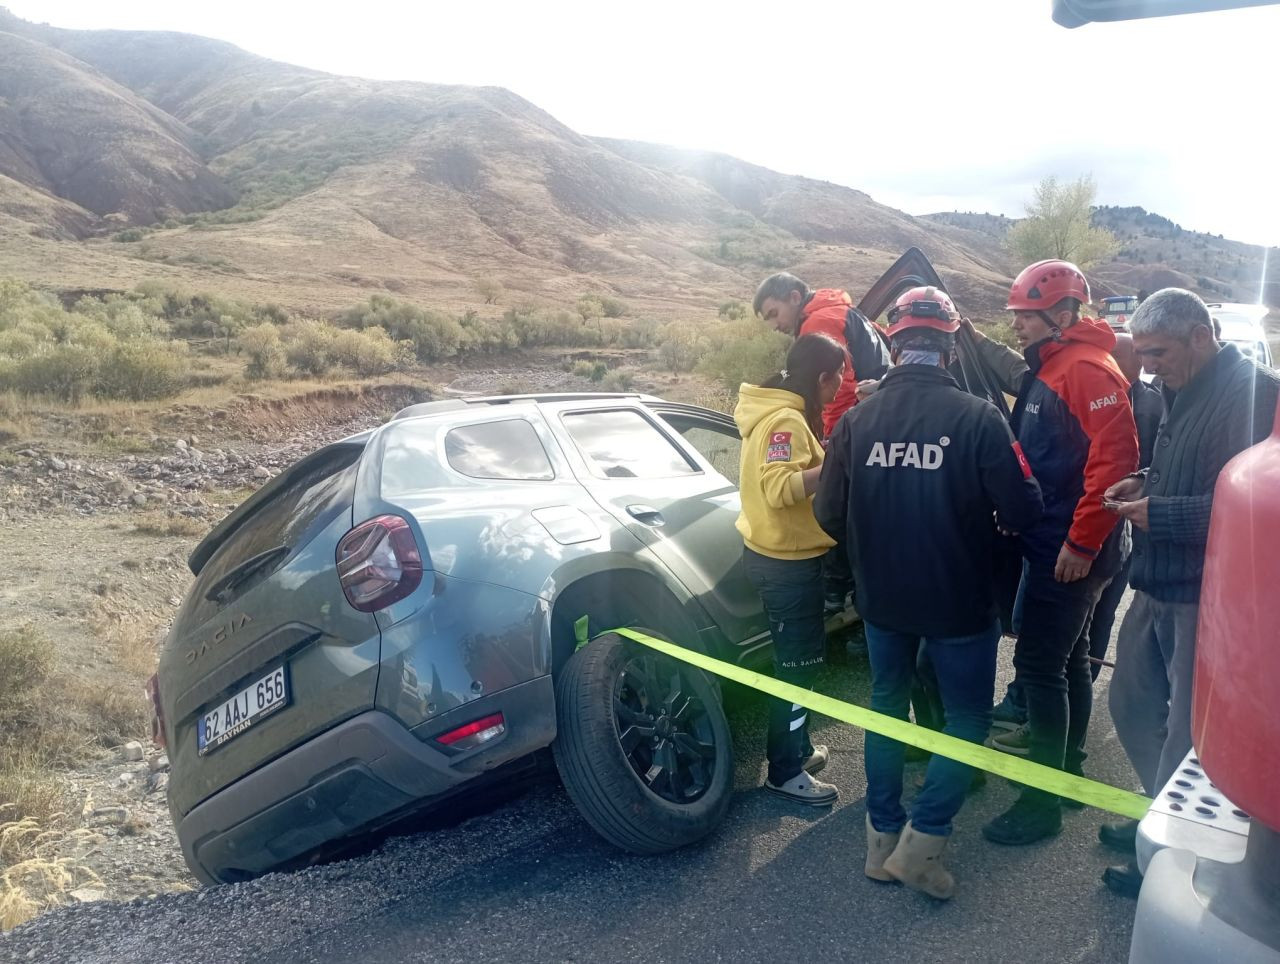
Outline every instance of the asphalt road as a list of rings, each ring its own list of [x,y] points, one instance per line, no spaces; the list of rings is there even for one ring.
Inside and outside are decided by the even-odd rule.
[[[113,907],[68,908],[17,932],[0,946],[15,959],[43,959],[48,947],[62,948],[58,959],[84,961],[269,961],[275,964],[472,961],[846,961],[1105,962],[1126,960],[1135,904],[1110,895],[1099,882],[1102,869],[1115,859],[1096,840],[1097,827],[1107,816],[1093,809],[1068,813],[1061,837],[1023,849],[998,848],[980,838],[980,826],[1014,800],[1015,789],[997,777],[970,798],[957,820],[948,861],[960,885],[949,903],[864,878],[862,730],[817,718],[813,739],[831,746],[832,760],[823,777],[841,787],[841,802],[831,810],[811,811],[763,792],[764,712],[758,699],[733,712],[738,788],[724,827],[704,844],[670,855],[641,858],[621,853],[596,837],[552,778],[536,781],[520,795],[452,827],[402,834],[348,861],[243,884]],[[1088,775],[1123,787],[1134,779],[1106,715],[1104,669],[1090,741]],[[848,658],[827,668],[818,688],[840,698],[866,703],[870,678],[865,658],[853,648]],[[1002,673],[1007,676],[1011,643],[1002,645]],[[908,785],[924,765],[909,766]]]

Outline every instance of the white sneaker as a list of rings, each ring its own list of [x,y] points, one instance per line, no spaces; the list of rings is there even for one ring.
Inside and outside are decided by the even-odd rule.
[[[839,792],[836,786],[816,780],[807,772],[802,770],[797,776],[778,786],[766,780],[765,789],[771,792],[796,802],[811,806],[827,806],[833,804],[838,798]]]
[[[812,754],[807,758],[803,764],[803,769],[810,774],[815,774],[823,770],[829,761],[829,748],[825,745],[814,745]]]

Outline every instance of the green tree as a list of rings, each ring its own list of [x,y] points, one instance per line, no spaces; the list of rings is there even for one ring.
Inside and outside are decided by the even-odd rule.
[[[1115,236],[1105,228],[1092,226],[1091,215],[1097,188],[1092,178],[1086,175],[1070,183],[1060,184],[1055,176],[1046,177],[1036,188],[1034,198],[1026,207],[1027,217],[1014,225],[1008,233],[1006,245],[1021,265],[1049,258],[1068,260],[1083,268],[1111,256],[1119,248]]]
[[[593,320],[602,318],[604,314],[604,308],[599,296],[588,294],[580,297],[577,302],[576,311],[581,317],[584,325]]]
[[[502,283],[492,276],[485,276],[475,280],[475,287],[478,294],[483,298],[486,305],[497,304],[504,291]]]

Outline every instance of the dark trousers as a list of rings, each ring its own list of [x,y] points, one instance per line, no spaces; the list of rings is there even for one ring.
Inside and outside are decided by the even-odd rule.
[[[774,651],[774,676],[786,682],[810,690],[825,657],[826,643],[823,612],[823,557],[801,560],[774,559],[744,548],[744,566],[747,577],[759,593],[768,618]],[[770,698],[767,745],[768,781],[777,786],[799,775],[812,749],[808,731],[808,710],[789,702]]]
[[[990,727],[997,647],[1000,633],[999,621],[993,620],[988,628],[971,636],[921,638],[864,623],[872,674],[871,709],[905,721],[922,643],[937,682],[947,734],[975,743],[981,742]],[[868,732],[865,739],[868,814],[875,830],[887,833],[900,832],[908,817],[902,803],[905,744]],[[948,836],[972,779],[972,767],[935,753],[926,769],[925,784],[913,803],[910,819],[916,829],[928,834]]]
[[[1114,571],[1092,571],[1084,579],[1065,584],[1054,580],[1052,561],[1032,561],[1026,567],[1022,589],[1021,624],[1014,655],[1015,676],[1025,698],[1030,734],[1029,756],[1034,762],[1080,774],[1085,756],[1084,746],[1092,707],[1092,679],[1088,663],[1090,617],[1099,597]],[[1056,803],[1055,796],[1029,789],[1025,792],[1040,802]]]
[[[911,689],[911,707],[915,721],[918,725],[937,731],[942,731],[945,724],[945,713],[936,672],[930,660],[927,641],[921,640],[919,645],[917,659]]]
[[[842,599],[854,589],[853,575],[844,546],[840,544],[830,549],[822,558],[822,567],[824,590],[828,597]]]
[[[1089,656],[1098,660],[1106,659],[1118,607],[1127,588],[1131,556],[1125,559],[1120,569],[1103,590],[1094,609],[1089,630]],[[1092,678],[1095,682],[1102,667],[1097,663],[1091,663],[1090,670]]]

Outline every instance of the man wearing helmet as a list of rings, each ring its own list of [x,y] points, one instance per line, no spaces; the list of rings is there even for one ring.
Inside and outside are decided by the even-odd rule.
[[[1081,317],[1080,307],[1090,301],[1088,283],[1075,264],[1048,259],[1029,266],[1013,282],[1007,306],[1027,366],[1012,417],[1013,429],[1044,493],[1045,510],[1038,524],[1020,533],[1023,558],[1021,623],[1013,661],[1027,705],[1027,726],[995,739],[993,746],[1075,774],[1082,773],[1085,740],[1092,706],[1092,681],[1088,661],[1089,617],[1102,591],[1121,566],[1121,531],[1102,503],[1107,488],[1137,469],[1138,441],[1125,378],[1111,355],[1117,339],[1105,322]],[[1013,806],[982,829],[986,839],[1006,845],[1024,845],[1055,834],[1061,829],[1061,803],[1055,795],[1026,787]],[[983,352],[1014,354],[984,341]]]
[[[872,708],[905,721],[918,651],[922,640],[936,673],[948,734],[978,743],[989,729],[1000,626],[993,593],[993,551],[998,529],[1029,530],[1041,513],[1041,494],[1005,420],[992,404],[964,392],[947,372],[960,319],[946,293],[927,286],[903,293],[889,314],[893,367],[882,379],[878,391],[843,416],[831,437],[814,504],[816,519],[829,536],[846,543],[855,576],[856,606],[863,617],[872,672]],[[967,766],[935,754],[909,816],[901,803],[904,745],[870,733],[866,737],[867,809],[867,877],[883,881],[898,880],[942,900],[951,896],[955,882],[940,860],[972,776]]]

